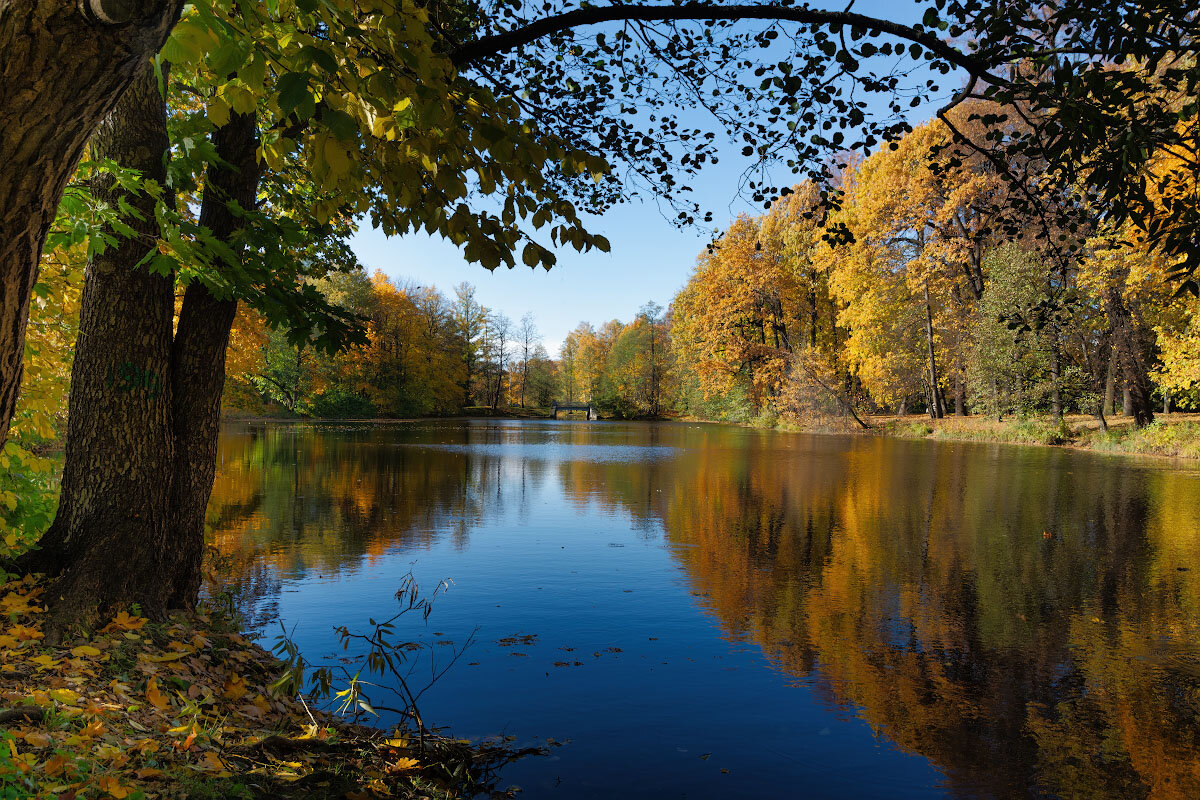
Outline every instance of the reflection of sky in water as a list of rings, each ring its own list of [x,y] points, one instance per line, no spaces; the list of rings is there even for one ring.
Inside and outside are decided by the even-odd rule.
[[[629,462],[667,459],[677,455],[676,448],[665,446],[624,446],[559,443],[531,444],[420,444],[398,443],[397,447],[417,448],[465,453],[498,458],[528,461],[544,461]]]
[[[572,741],[548,758],[522,761],[504,774],[530,797],[1001,797],[1059,792],[1053,758],[1074,748],[1094,752],[1134,733],[1189,757],[1195,716],[1175,714],[1161,730],[1104,725],[1094,697],[1137,696],[1152,716],[1164,717],[1154,698],[1200,689],[1188,679],[1200,595],[1188,566],[1200,570],[1200,481],[1161,465],[1045,450],[787,435],[713,426],[484,422],[369,427],[251,426],[226,430],[214,507],[217,544],[257,568],[259,607],[280,616],[310,657],[344,657],[330,628],[390,615],[401,578],[411,567],[423,587],[453,579],[427,625],[410,628],[440,661],[475,632],[476,642],[424,700],[422,712],[462,737],[510,733],[524,743],[547,737]],[[1139,797],[1146,778],[1109,752],[1105,765],[1077,770],[1084,796]],[[1160,769],[1185,788],[1176,763],[1159,757]]]

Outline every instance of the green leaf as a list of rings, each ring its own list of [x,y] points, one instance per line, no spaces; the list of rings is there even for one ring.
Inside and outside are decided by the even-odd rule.
[[[312,45],[306,45],[297,53],[296,58],[306,67],[314,63],[321,67],[326,73],[334,74],[338,72],[338,65],[336,60],[329,52]]]
[[[339,110],[326,107],[321,114],[321,122],[339,139],[346,141],[354,140],[358,131],[358,126],[355,120],[348,114]]]
[[[308,88],[310,77],[307,73],[289,72],[282,76],[278,81],[277,87],[278,93],[278,100],[281,111],[286,115],[295,109],[303,102],[310,97]]]

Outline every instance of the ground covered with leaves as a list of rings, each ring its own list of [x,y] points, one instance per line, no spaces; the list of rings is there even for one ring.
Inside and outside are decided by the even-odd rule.
[[[461,741],[366,728],[309,708],[306,703],[277,689],[282,663],[238,632],[234,623],[218,614],[194,613],[156,622],[122,611],[97,632],[50,647],[45,644],[45,583],[30,575],[0,585],[0,799],[34,798],[87,799],[187,798],[438,798],[509,795],[488,786],[497,767],[513,756],[501,747],[473,746]]]

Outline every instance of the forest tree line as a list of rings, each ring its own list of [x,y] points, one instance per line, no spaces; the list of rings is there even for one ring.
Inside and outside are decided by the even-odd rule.
[[[377,270],[371,278],[361,269],[335,273],[317,282],[323,294],[362,322],[365,340],[333,352],[322,350],[282,329],[270,327],[262,316],[244,307],[234,322],[229,354],[225,413],[282,414],[334,418],[396,418],[460,414],[467,410],[545,407],[555,396],[554,368],[532,314],[525,314],[519,322],[480,304],[472,284],[461,282],[449,296],[432,287],[393,281]]]
[[[469,284],[460,284],[449,297],[427,287],[395,285],[381,274],[343,273],[322,280],[325,296],[366,321],[368,343],[331,355],[290,343],[285,331],[272,331],[250,310],[238,318],[231,351],[229,405],[242,411],[276,407],[316,416],[405,416],[461,413],[467,408],[547,407],[553,400],[591,403],[615,417],[681,415],[724,420],[858,413],[1012,416],[1127,415],[1146,425],[1156,412],[1200,406],[1200,307],[1191,295],[1175,295],[1170,263],[1141,245],[1136,226],[1055,232],[1078,238],[1084,258],[1056,259],[1034,219],[1026,237],[1008,235],[998,222],[1013,191],[985,157],[939,161],[937,153],[951,138],[945,123],[935,120],[920,126],[890,149],[842,165],[838,179],[846,197],[840,207],[825,214],[815,185],[799,184],[761,216],[739,215],[701,256],[687,282],[666,310],[650,302],[630,322],[580,323],[550,358],[529,315],[518,324],[479,305]],[[988,110],[972,103],[958,109],[955,122],[967,127]],[[828,232],[839,227],[851,234],[838,242]]]

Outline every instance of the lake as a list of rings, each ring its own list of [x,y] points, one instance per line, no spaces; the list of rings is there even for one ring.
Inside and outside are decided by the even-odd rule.
[[[211,515],[214,544],[228,557],[244,612],[268,647],[283,623],[309,659],[353,663],[356,650],[342,651],[334,625],[360,629],[399,610],[394,594],[410,570],[426,591],[450,578],[427,621],[405,620],[400,634],[421,644],[416,682],[471,643],[420,700],[424,718],[460,738],[511,736],[517,745],[551,745],[547,756],[526,758],[505,769],[500,786],[519,785],[525,798],[950,797],[1200,797],[1200,473],[1163,462],[1044,448],[783,433],[707,424],[454,420],[371,424],[230,423],[223,429]]]

